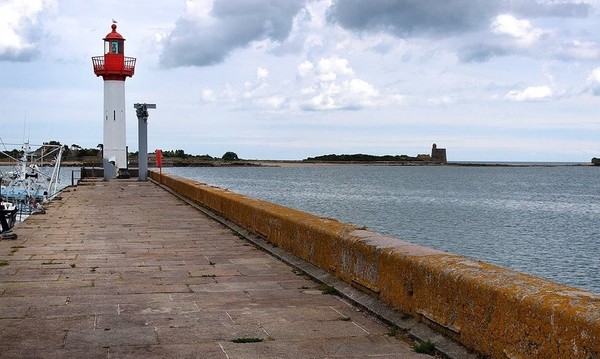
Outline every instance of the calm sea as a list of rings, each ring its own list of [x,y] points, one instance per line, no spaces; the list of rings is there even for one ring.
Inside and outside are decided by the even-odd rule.
[[[589,166],[480,167],[446,166],[387,167],[383,166],[342,166],[314,167],[168,168],[166,172],[178,175],[247,195],[359,226],[407,241],[480,260],[547,278],[566,284],[600,293],[600,168]]]

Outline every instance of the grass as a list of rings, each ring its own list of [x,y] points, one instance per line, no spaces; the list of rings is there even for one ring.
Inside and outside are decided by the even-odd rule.
[[[233,343],[253,343],[262,342],[263,340],[262,338],[250,337],[241,337],[232,340]]]
[[[0,267],[3,266],[5,266],[9,264],[9,262],[5,260],[0,260]]]
[[[320,288],[323,294],[330,295],[338,295],[339,293],[333,286],[327,285],[322,285]]]
[[[408,329],[403,328],[399,328],[395,326],[392,326],[388,328],[388,332],[386,334],[391,337],[396,337],[399,335],[406,335],[408,331]]]
[[[420,353],[432,355],[435,354],[435,344],[428,340],[426,341],[415,344],[413,348],[415,352]]]

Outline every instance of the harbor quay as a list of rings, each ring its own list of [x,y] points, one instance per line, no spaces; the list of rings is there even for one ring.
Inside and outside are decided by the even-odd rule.
[[[32,215],[15,228],[19,239],[0,241],[0,358],[343,358],[427,358],[431,355],[415,353],[407,331],[392,326],[326,285],[309,277],[305,271],[283,261],[154,183],[133,180],[85,180],[61,193],[62,199],[51,201],[44,215]]]
[[[553,281],[464,257],[421,246],[344,223],[246,196],[189,179],[150,171],[150,177],[191,203],[198,204],[230,222],[263,239],[272,246],[285,253],[289,253],[326,273],[322,276],[336,278],[341,283],[333,285],[346,297],[352,298],[381,317],[386,318],[413,335],[415,330],[407,321],[413,320],[430,328],[485,358],[513,359],[524,358],[600,358],[600,295]],[[380,308],[381,303],[394,312],[404,314],[400,320],[391,319],[390,312]],[[433,343],[445,353],[449,352],[443,339],[433,339]],[[361,297],[346,293],[346,287],[360,289]],[[467,357],[467,352],[453,357]]]

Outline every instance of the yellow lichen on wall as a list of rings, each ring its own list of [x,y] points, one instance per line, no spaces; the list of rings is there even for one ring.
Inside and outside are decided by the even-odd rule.
[[[495,358],[600,358],[600,296],[529,275],[409,243],[368,231],[360,230],[353,226],[213,187],[179,177],[163,175],[161,182],[178,193],[199,203],[242,227],[260,235],[272,243],[375,296],[392,307],[410,314],[479,353]],[[151,177],[157,181],[158,173],[151,172]]]

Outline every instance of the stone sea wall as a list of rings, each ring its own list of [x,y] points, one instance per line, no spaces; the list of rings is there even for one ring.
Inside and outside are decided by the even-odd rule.
[[[161,183],[242,227],[264,237],[268,241],[377,297],[389,306],[411,315],[475,351],[491,358],[600,358],[600,296],[592,293],[482,262],[420,246],[365,230],[343,223],[249,197],[180,177],[162,174]],[[159,173],[151,172],[150,177],[158,181]]]

